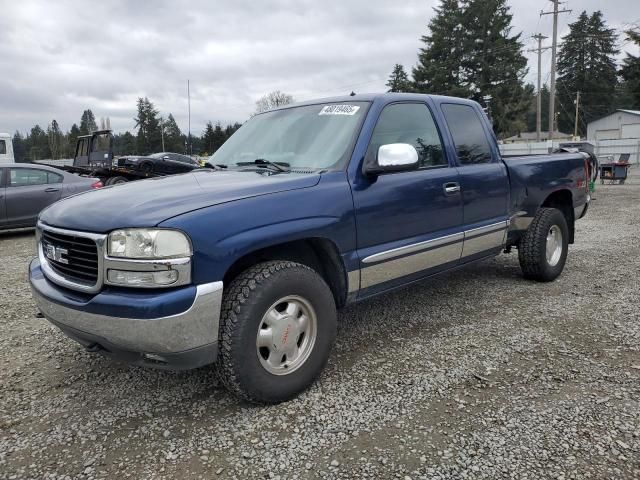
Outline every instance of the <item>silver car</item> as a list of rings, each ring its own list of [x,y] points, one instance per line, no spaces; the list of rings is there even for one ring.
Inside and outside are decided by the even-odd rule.
[[[46,207],[61,199],[80,192],[102,187],[99,179],[82,177],[51,167],[35,164],[2,164],[0,168],[0,230],[35,226],[38,214]]]

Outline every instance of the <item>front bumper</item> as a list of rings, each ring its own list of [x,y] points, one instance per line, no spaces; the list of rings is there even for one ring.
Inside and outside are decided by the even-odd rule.
[[[223,288],[222,282],[216,282],[166,291],[154,292],[134,292],[130,289],[110,289],[91,296],[59,287],[48,280],[44,275],[38,259],[34,259],[30,265],[29,275],[33,296],[39,309],[45,317],[70,337],[82,344],[90,351],[97,351],[131,363],[159,368],[189,369],[212,363],[216,360],[217,352],[218,328]]]

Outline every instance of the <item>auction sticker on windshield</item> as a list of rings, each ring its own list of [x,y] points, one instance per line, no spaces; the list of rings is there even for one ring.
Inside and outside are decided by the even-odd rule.
[[[327,105],[323,107],[319,113],[319,115],[347,115],[351,116],[358,112],[360,106],[344,104],[339,105]]]

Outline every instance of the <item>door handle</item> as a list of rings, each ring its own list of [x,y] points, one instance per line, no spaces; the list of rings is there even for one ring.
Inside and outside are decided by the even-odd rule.
[[[461,191],[460,185],[456,182],[448,182],[450,183],[445,183],[443,186],[444,191],[446,195],[452,195],[457,193]]]
[[[44,191],[47,193],[52,193],[57,192],[60,190],[57,188],[46,188]]]

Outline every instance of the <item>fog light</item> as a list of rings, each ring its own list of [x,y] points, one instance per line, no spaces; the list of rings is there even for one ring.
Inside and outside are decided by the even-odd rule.
[[[109,269],[107,275],[109,283],[126,286],[146,286],[150,287],[157,286],[166,286],[175,283],[178,279],[179,274],[177,270],[149,271],[128,271]]]

